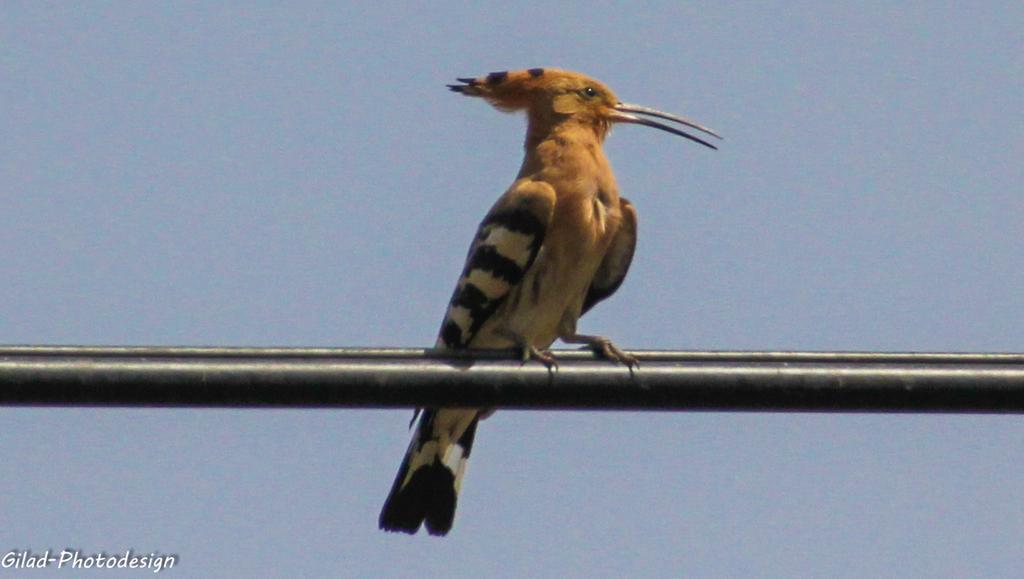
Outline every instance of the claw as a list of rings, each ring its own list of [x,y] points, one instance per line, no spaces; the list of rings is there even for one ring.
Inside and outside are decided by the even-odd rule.
[[[623,351],[616,346],[609,340],[605,339],[601,345],[600,354],[606,358],[616,362],[624,364],[632,372],[634,368],[639,368],[639,362],[636,357]]]
[[[532,346],[524,347],[524,362],[530,359],[537,360],[546,366],[550,372],[552,370],[557,371],[559,366],[558,362],[554,355],[549,350],[540,350]]]
[[[595,352],[595,354],[609,360],[626,365],[632,375],[634,368],[639,368],[639,360],[634,356],[623,351],[616,346],[607,338],[600,336],[596,336],[575,334],[568,336],[563,336],[562,340],[568,343],[581,343]]]
[[[530,344],[526,339],[519,335],[510,331],[502,330],[498,332],[503,335],[515,343],[516,347],[520,349],[523,363],[533,360],[539,361],[552,373],[558,369],[558,362],[554,355],[548,350],[541,350]]]

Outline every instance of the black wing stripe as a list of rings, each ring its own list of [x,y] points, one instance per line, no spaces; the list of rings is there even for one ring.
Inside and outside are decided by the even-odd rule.
[[[488,307],[489,300],[485,293],[476,286],[468,282],[456,295],[452,302],[452,306],[460,306],[468,309],[472,312]]]
[[[494,225],[500,226],[514,232],[531,235],[538,239],[542,238],[545,231],[545,227],[541,220],[530,211],[523,209],[514,209],[510,210],[496,212],[486,217],[481,226],[481,233],[483,233],[486,227]]]
[[[457,349],[465,347],[469,339],[463,339],[464,330],[453,320],[447,319],[441,331],[441,340],[447,348]]]
[[[501,254],[496,246],[488,245],[479,245],[474,252],[467,265],[464,275],[468,275],[472,270],[480,270],[489,272],[510,284],[515,284],[523,277],[524,271],[514,260]]]

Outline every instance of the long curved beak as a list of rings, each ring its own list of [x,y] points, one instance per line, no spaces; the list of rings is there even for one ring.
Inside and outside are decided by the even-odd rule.
[[[722,137],[714,131],[686,118],[643,106],[619,102],[614,108],[614,112],[609,118],[614,122],[638,124],[663,130],[688,139],[713,149],[718,148],[705,140],[669,125],[658,122],[645,117],[641,117],[631,113],[646,115],[669,120],[697,130],[722,140]]]

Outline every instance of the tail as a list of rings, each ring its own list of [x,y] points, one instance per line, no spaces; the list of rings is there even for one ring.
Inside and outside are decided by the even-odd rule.
[[[431,535],[445,535],[452,528],[461,481],[472,446],[480,412],[475,409],[427,409],[422,412],[405,456],[379,517],[379,527],[383,530],[415,534],[423,523]]]

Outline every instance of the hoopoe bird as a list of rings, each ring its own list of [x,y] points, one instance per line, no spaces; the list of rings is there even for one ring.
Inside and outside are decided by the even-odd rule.
[[[525,359],[536,359],[551,368],[557,362],[547,349],[555,340],[588,346],[601,356],[633,368],[638,362],[604,337],[577,333],[577,319],[621,286],[633,258],[637,232],[637,214],[632,204],[620,194],[602,144],[614,123],[634,123],[663,130],[715,149],[710,142],[649,117],[665,119],[719,138],[715,132],[685,118],[645,107],[621,102],[607,86],[582,74],[549,68],[533,68],[527,70],[496,72],[477,78],[461,78],[449,89],[466,96],[480,97],[501,111],[525,111],[528,118],[524,160],[515,181],[491,208],[479,226],[439,332],[436,347],[451,349],[519,348]],[[414,534],[423,524],[431,535],[446,535],[452,527],[458,494],[479,421],[491,411],[471,408],[432,408],[417,410],[412,439],[379,517],[380,529]]]

